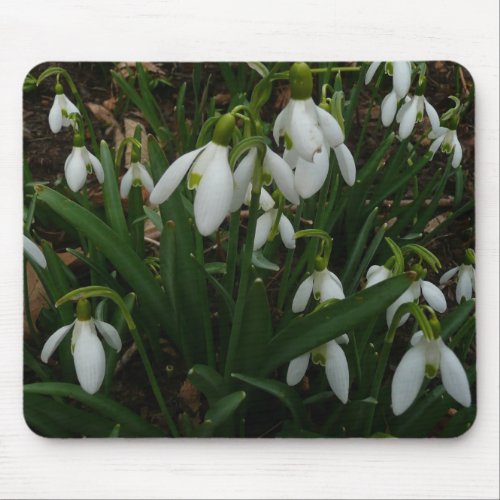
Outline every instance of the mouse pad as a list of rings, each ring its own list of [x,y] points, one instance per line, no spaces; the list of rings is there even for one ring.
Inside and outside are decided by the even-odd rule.
[[[29,428],[44,437],[235,437],[239,438],[456,437],[469,430],[475,418],[474,83],[467,70],[454,62],[420,61],[352,62],[225,62],[217,63],[85,62],[43,63],[31,69],[23,84],[24,196],[24,417]]]

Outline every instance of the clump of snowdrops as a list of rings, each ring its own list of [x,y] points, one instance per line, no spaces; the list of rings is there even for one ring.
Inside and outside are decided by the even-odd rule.
[[[47,436],[261,436],[302,437],[458,435],[468,429],[474,418],[474,361],[470,355],[474,334],[474,251],[466,248],[462,261],[444,270],[433,243],[473,206],[463,201],[464,177],[460,124],[470,109],[471,92],[450,96],[453,105],[439,116],[428,88],[428,69],[425,63],[390,62],[367,64],[220,64],[230,98],[228,106],[217,106],[203,64],[193,65],[192,81],[176,89],[175,130],[156,99],[151,77],[139,63],[132,79],[114,71],[112,75],[122,95],[142,114],[148,137],[144,142],[142,127],[113,147],[97,140],[94,128],[76,85],[65,68],[50,67],[37,77],[37,84],[54,80],[54,98],[47,124],[53,134],[73,131],[60,184],[37,183],[37,174],[26,169],[24,239],[25,255],[44,286],[48,304],[36,326],[25,303],[30,330],[24,353],[30,383],[25,384],[25,416],[30,427]],[[144,418],[117,392],[115,372],[131,370],[130,355],[138,357],[155,418]],[[46,229],[56,228],[74,236],[68,249],[89,272],[77,276],[41,236]],[[177,391],[181,382],[195,389],[197,413],[180,406]],[[439,201],[452,189],[454,210],[427,229],[439,212]],[[278,85],[289,89],[288,102],[275,112],[269,105]],[[102,208],[89,196],[88,185],[94,174],[103,192]],[[145,222],[157,229],[160,238],[152,248],[144,232]],[[193,95],[194,113],[188,117],[187,90]],[[452,422],[439,434],[438,425],[450,417]],[[379,119],[369,119],[380,108]]]

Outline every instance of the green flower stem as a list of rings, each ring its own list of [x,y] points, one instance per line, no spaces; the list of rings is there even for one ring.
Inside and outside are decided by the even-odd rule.
[[[289,249],[286,256],[284,265],[284,269],[282,275],[278,297],[277,304],[278,309],[282,310],[286,298],[288,293],[289,287],[289,277],[294,253],[294,249]],[[297,231],[300,225],[301,214],[302,214],[303,203],[302,202],[297,206],[293,223],[294,230]]]
[[[260,157],[255,166],[252,193],[249,214],[246,239],[241,262],[241,272],[237,298],[230,336],[227,356],[224,373],[226,380],[230,379],[231,373],[234,371],[233,364],[237,352],[242,323],[244,308],[248,289],[248,285],[251,271],[251,263],[257,219],[257,215],[260,201],[260,194],[262,181],[261,177],[262,163]]]
[[[367,130],[368,125],[371,118],[371,113],[375,100],[378,98],[379,90],[384,74],[384,71],[380,71],[379,75],[374,86],[372,90],[370,102],[365,116],[363,122],[362,129],[356,147],[354,155],[355,160],[358,160],[360,152],[362,147],[365,143],[365,138]]]
[[[238,243],[240,220],[240,213],[239,210],[232,213],[230,217],[229,236],[227,254],[227,270],[225,278],[225,287],[228,293],[233,296],[234,281],[235,277]]]
[[[144,257],[144,220],[142,220],[142,215],[144,214],[143,207],[143,203],[142,190],[141,186],[132,186],[129,193],[128,202],[128,221],[130,236],[131,246],[142,260]]]
[[[173,419],[170,414],[156,378],[140,335],[133,319],[123,299],[114,291],[106,287],[96,286],[90,286],[76,289],[60,298],[56,303],[57,307],[70,300],[78,300],[83,298],[98,297],[104,297],[113,300],[120,310],[123,315],[141,358],[143,364],[152,390],[172,436],[176,438],[180,436],[179,432]]]
[[[201,293],[201,299],[202,303],[201,308],[203,312],[202,317],[206,348],[208,363],[209,366],[215,369],[216,363],[213,334],[210,313],[210,307],[208,301],[207,293]],[[196,259],[200,265],[204,267],[204,258],[203,239],[201,235],[198,231],[195,231],[195,237]],[[206,279],[204,276],[203,278],[205,286],[207,285]]]

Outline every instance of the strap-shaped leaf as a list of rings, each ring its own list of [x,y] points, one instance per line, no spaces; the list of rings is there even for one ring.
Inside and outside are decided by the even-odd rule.
[[[362,325],[374,316],[382,312],[404,292],[412,284],[414,277],[414,273],[405,273],[385,281],[310,314],[291,323],[269,342],[266,351],[266,360],[263,364],[261,372],[265,374],[296,357],[310,350],[339,336],[355,327]]]
[[[37,383],[25,385],[24,390],[25,394],[34,394],[67,397],[74,399],[96,411],[114,422],[119,423],[124,427],[127,427],[132,435],[153,437],[158,436],[163,436],[164,434],[161,430],[151,425],[126,407],[106,397],[99,394],[90,395],[81,389],[78,385],[64,383],[50,382],[45,383]]]
[[[213,368],[207,365],[198,364],[191,368],[188,373],[188,378],[193,384],[207,399],[210,406],[213,406],[216,402],[227,394],[229,385],[219,373]]]
[[[291,387],[280,381],[254,377],[236,373],[231,375],[235,379],[240,380],[250,385],[266,392],[278,398],[290,411],[298,427],[303,427],[307,419],[307,417],[304,405],[298,393]]]
[[[236,391],[218,400],[207,412],[203,423],[198,430],[198,435],[201,437],[208,437],[213,436],[215,430],[227,421],[236,411],[247,395],[244,391]]]
[[[102,252],[134,290],[138,297],[139,306],[143,309],[146,314],[153,318],[162,325],[173,340],[177,342],[177,333],[173,325],[172,320],[165,307],[165,296],[159,284],[153,277],[144,263],[135,253],[127,242],[123,241],[118,234],[97,217],[84,208],[52,189],[45,186],[37,185],[38,199],[46,204],[53,210],[73,225],[95,243],[100,252]]]

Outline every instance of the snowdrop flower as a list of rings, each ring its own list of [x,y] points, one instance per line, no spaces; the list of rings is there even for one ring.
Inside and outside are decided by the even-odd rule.
[[[27,237],[23,234],[23,249],[26,254],[38,265],[43,268],[47,268],[47,263],[44,255],[37,245],[34,243]]]
[[[292,360],[289,364],[286,379],[288,385],[293,386],[297,384],[302,380],[306,373],[310,357],[314,364],[319,364],[325,367],[326,376],[330,386],[335,395],[340,399],[342,403],[346,404],[348,400],[349,382],[349,372],[347,360],[344,352],[340,346],[349,342],[348,336],[344,334],[320,346]]]
[[[387,127],[391,125],[396,115],[397,107],[399,101],[405,98],[408,93],[411,83],[411,63],[407,61],[397,61],[390,63],[386,63],[386,73],[392,65],[393,84],[393,88],[389,94],[385,96],[381,104],[381,117],[383,125]],[[373,62],[368,69],[365,78],[365,84],[369,83],[373,77],[381,62]]]
[[[122,345],[120,337],[116,329],[110,324],[92,318],[89,300],[82,299],[77,302],[77,318],[73,323],[63,326],[50,336],[43,348],[41,354],[41,360],[46,363],[68,333],[72,330],[71,350],[74,358],[75,367],[78,380],[83,390],[90,394],[96,393],[101,386],[104,378],[106,366],[105,353],[102,344],[97,335],[96,328],[111,347],[119,353]]]
[[[299,204],[300,200],[294,185],[294,175],[288,163],[275,153],[271,149],[267,148],[262,164],[264,181],[268,186],[274,178],[278,187],[285,197],[293,204]],[[249,192],[249,188],[252,179],[257,158],[257,148],[251,148],[248,153],[239,164],[234,173],[234,191],[230,207],[231,212],[239,210],[246,196]]]
[[[50,128],[53,133],[57,133],[64,127],[74,126],[74,121],[68,117],[72,113],[80,114],[80,112],[76,106],[64,95],[62,85],[58,83],[55,87],[56,96],[55,96],[53,104],[50,110],[48,119]]]
[[[424,377],[433,378],[440,369],[444,387],[450,396],[465,407],[469,407],[471,403],[471,396],[469,384],[465,371],[456,355],[445,344],[441,338],[429,340],[425,337],[422,331],[418,331],[413,336],[411,340],[412,347],[406,352],[396,370],[392,382],[392,407],[395,415],[399,415],[405,412],[415,400],[422,385]]]
[[[274,201],[266,190],[262,189],[260,201],[261,206],[264,208],[264,212],[257,220],[256,225],[256,229],[253,248],[254,251],[258,250],[264,246],[269,236],[278,216],[278,209],[274,208]],[[294,237],[295,232],[292,224],[288,218],[281,212],[278,224],[278,228],[282,241],[286,248],[290,249],[294,249],[296,245]],[[247,196],[247,205],[249,202]]]
[[[275,142],[279,145],[279,138],[285,136],[285,143],[287,147],[285,158],[292,167],[296,169],[295,188],[303,198],[309,197],[320,189],[326,178],[328,171],[329,148],[333,149],[339,164],[342,175],[348,185],[354,185],[356,170],[354,159],[344,142],[344,134],[337,120],[327,111],[316,105],[311,97],[313,84],[311,71],[305,63],[295,63],[290,69],[290,78],[291,98],[288,104],[279,114],[275,121],[273,132]]]
[[[345,298],[342,284],[338,277],[326,268],[320,271],[315,270],[312,274],[303,281],[298,288],[293,299],[292,306],[292,311],[295,313],[303,312],[306,308],[311,294],[313,294],[315,299],[321,302],[334,298],[340,300]]]
[[[200,148],[183,155],[173,162],[160,179],[152,191],[150,197],[150,203],[159,204],[167,200],[175,190],[185,175],[188,174],[188,189],[196,189],[194,201],[194,213],[196,225],[199,231],[203,236],[207,236],[217,230],[230,210],[233,194],[233,176],[228,159],[228,147],[235,125],[235,117],[231,114],[226,114],[219,119],[216,125],[212,141]]]
[[[456,168],[461,164],[463,154],[461,145],[458,139],[456,129],[453,130],[442,126],[437,126],[432,129],[428,136],[430,139],[434,139],[429,149],[434,155],[439,148],[447,154],[453,153],[452,164],[452,168]]]
[[[444,284],[453,278],[458,272],[458,277],[456,291],[456,299],[457,303],[461,303],[462,299],[469,300],[472,298],[472,294],[475,289],[475,270],[472,264],[462,264],[462,265],[455,267],[444,273],[440,280],[440,284]]]
[[[446,300],[444,294],[437,286],[430,282],[420,279],[415,282],[392,304],[388,308],[386,312],[386,318],[388,327],[389,327],[397,310],[402,304],[410,302],[418,301],[421,295],[423,296],[428,305],[438,312],[441,313],[445,312],[447,308]],[[409,313],[403,315],[398,325],[399,327],[406,322],[409,316]]]
[[[435,109],[427,100],[423,95],[414,95],[413,97],[408,99],[398,111],[396,117],[396,121],[400,124],[399,131],[399,135],[402,140],[408,138],[412,132],[416,123],[422,121],[424,114],[424,108],[430,120],[432,129],[439,127],[439,116]]]
[[[386,321],[389,328],[394,316],[398,308],[403,304],[419,300],[421,294],[428,304],[435,310],[441,313],[445,312],[447,307],[446,300],[441,290],[431,282],[420,279],[413,283],[400,297],[387,308],[386,313]],[[367,274],[367,288],[383,281],[391,277],[392,271],[383,266],[374,265],[369,268]],[[405,313],[401,318],[398,327],[406,322],[409,317],[410,313]]]
[[[145,166],[138,162],[132,162],[126,173],[122,178],[120,186],[120,194],[123,199],[128,198],[129,193],[132,186],[144,186],[146,190],[150,193],[153,191],[154,187],[153,181]]]
[[[83,139],[79,134],[75,134],[72,151],[66,160],[64,167],[65,177],[68,185],[73,192],[78,192],[85,184],[88,173],[94,171],[98,181],[101,185],[104,181],[104,170],[98,158],[88,151],[83,144]]]

